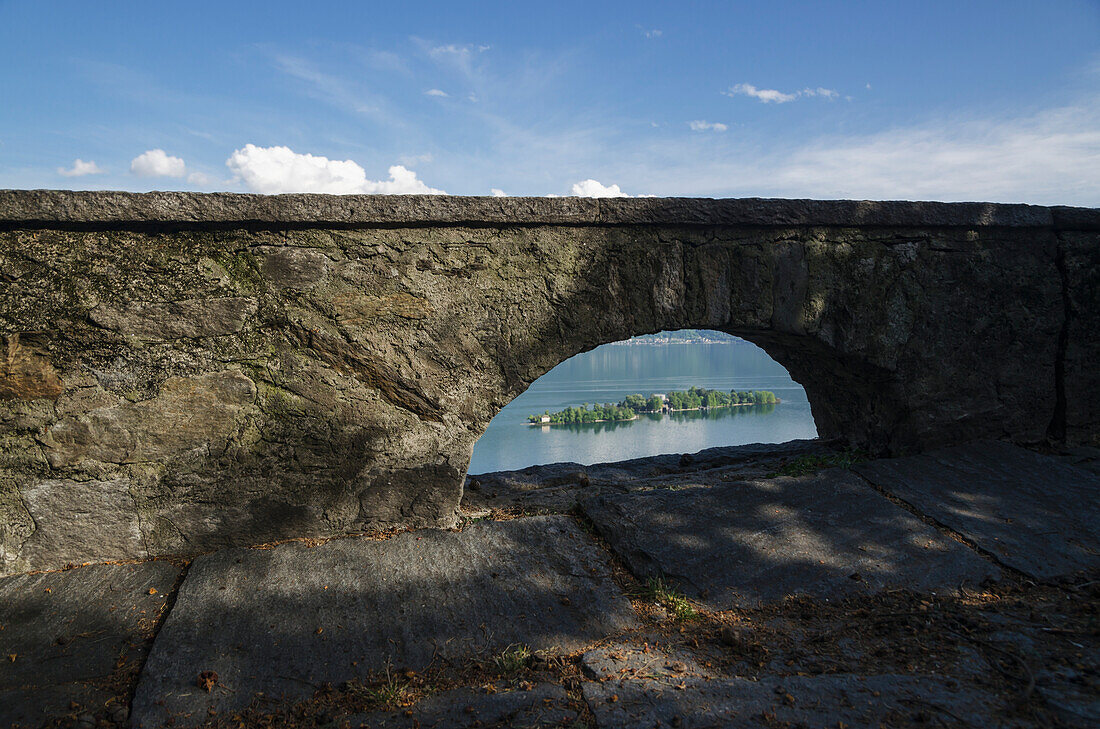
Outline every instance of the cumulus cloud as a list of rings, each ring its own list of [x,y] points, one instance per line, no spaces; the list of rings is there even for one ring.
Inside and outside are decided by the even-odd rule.
[[[145,152],[132,160],[130,170],[134,174],[144,177],[171,177],[176,178],[183,177],[186,173],[186,167],[183,159],[168,155],[163,149],[153,149]]]
[[[441,97],[449,97],[448,93],[442,90],[436,88],[432,88],[424,92],[426,96]]]
[[[711,123],[704,120],[695,120],[688,123],[691,130],[694,131],[707,131],[724,132],[728,129],[727,125],[720,123]]]
[[[617,184],[606,186],[599,182],[593,179],[586,179],[572,185],[572,195],[580,197],[600,198],[621,197],[631,197],[623,192]]]
[[[1068,204],[1093,207],[1100,204],[1100,98],[1100,93],[1071,105],[1014,117],[958,115],[932,118],[916,124],[867,133],[829,135],[765,149],[751,141],[718,151],[695,136],[657,140],[638,150],[640,162],[610,168],[610,172],[635,187],[658,190],[663,194],[702,196],[745,196],[963,201],[1018,202],[1046,205]]]
[[[216,182],[215,178],[202,172],[193,172],[187,175],[187,179],[188,183],[200,186],[210,186]]]
[[[417,178],[416,173],[400,165],[391,166],[388,171],[390,176],[388,180],[375,181],[367,179],[365,170],[353,160],[331,160],[326,157],[297,153],[284,146],[263,148],[248,143],[244,148],[234,151],[226,162],[227,167],[252,191],[268,194],[295,192],[313,192],[339,194],[446,194],[443,190],[433,189]]]
[[[764,103],[785,103],[793,101],[797,98],[797,94],[792,94],[784,93],[774,89],[759,89],[752,84],[744,83],[738,83],[722,93],[729,96],[745,95],[759,100]]]
[[[65,177],[75,177],[98,174],[103,174],[105,171],[98,167],[94,161],[84,161],[78,158],[74,162],[71,168],[65,168],[61,167],[57,168],[57,173]]]
[[[502,190],[498,188],[491,188],[491,193],[493,197],[508,197],[507,193]]]
[[[804,89],[790,93],[786,93],[773,89],[761,89],[751,84],[745,83],[739,83],[720,93],[732,97],[742,95],[757,99],[763,103],[774,103],[779,104],[791,102],[801,97],[819,97],[831,100],[839,99],[839,93],[834,90],[821,87]]]
[[[1092,105],[1049,110],[1030,117],[1010,120],[941,121],[849,138],[825,138],[794,151],[783,164],[775,165],[771,173],[782,188],[814,196],[964,200],[1096,205],[1100,200],[1100,102]]]

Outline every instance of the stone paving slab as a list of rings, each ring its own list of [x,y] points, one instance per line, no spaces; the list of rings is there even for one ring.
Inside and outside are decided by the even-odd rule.
[[[855,466],[855,470],[871,482],[940,523],[956,531],[1006,565],[1039,579],[1058,577],[1082,570],[1100,567],[1100,476],[1004,442],[984,441],[905,458],[880,460]]]
[[[561,686],[541,683],[530,690],[489,693],[476,689],[461,689],[445,692],[423,700],[406,710],[373,712],[347,716],[346,720],[351,727],[368,727],[372,729],[454,729],[502,727],[512,728],[569,727],[580,718],[575,703]]]
[[[59,572],[21,575],[0,579],[0,726],[38,727],[44,723],[70,715],[93,718],[126,716],[124,703],[140,665],[148,652],[153,630],[182,568],[163,561],[124,565],[97,565]]]
[[[581,502],[584,512],[638,577],[663,576],[714,611],[756,606],[798,593],[827,599],[858,591],[904,588],[920,591],[948,590],[998,577],[1000,570],[964,545],[945,536],[876,492],[857,476],[847,471],[832,468],[813,475],[672,491],[662,490],[628,494],[602,494]]]
[[[769,677],[756,681],[744,679],[688,679],[678,686],[635,680],[585,683],[583,695],[594,713],[599,727],[622,729],[746,727],[806,726],[811,727],[946,726],[1005,726],[992,718],[995,698],[945,679],[897,675],[861,676],[838,674],[813,677]]]
[[[611,580],[607,555],[567,517],[549,516],[501,522],[477,522],[461,532],[430,530],[407,532],[388,540],[338,539],[313,547],[300,543],[283,544],[272,549],[230,549],[195,560],[148,659],[134,701],[135,726],[153,727],[162,724],[170,714],[197,721],[211,709],[221,712],[246,706],[259,692],[269,699],[291,700],[310,695],[323,681],[336,684],[388,668],[422,670],[435,661],[449,661],[497,652],[512,644],[524,644],[535,650],[576,650],[591,641],[635,625],[635,616],[630,604]],[[216,671],[219,681],[210,693],[197,686],[198,674],[204,671]]]

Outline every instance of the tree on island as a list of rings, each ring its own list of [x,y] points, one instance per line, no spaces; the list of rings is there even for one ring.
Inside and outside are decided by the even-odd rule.
[[[710,390],[694,386],[685,391],[671,391],[664,398],[656,394],[647,399],[641,394],[630,394],[617,404],[610,403],[591,405],[584,403],[579,407],[570,407],[554,413],[546,411],[545,415],[532,415],[527,419],[533,424],[544,423],[544,417],[548,417],[550,423],[561,424],[591,423],[609,421],[626,421],[635,419],[638,413],[660,413],[666,406],[673,411],[732,407],[746,405],[774,404],[781,401],[770,391],[730,391]]]

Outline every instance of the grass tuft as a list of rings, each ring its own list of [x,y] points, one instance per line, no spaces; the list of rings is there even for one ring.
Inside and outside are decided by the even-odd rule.
[[[656,577],[648,580],[638,593],[639,597],[658,603],[668,611],[675,622],[687,622],[700,618],[699,613],[688,599],[681,593],[674,588],[665,583],[663,579]]]
[[[359,687],[357,692],[371,706],[375,708],[390,709],[395,708],[405,702],[410,693],[408,683],[400,679],[397,674],[393,673],[387,664],[382,680],[372,685]]]
[[[859,463],[869,460],[869,455],[857,450],[850,450],[827,455],[806,455],[795,458],[785,463],[775,472],[768,474],[767,478],[773,478],[779,476],[786,476],[797,477],[831,467],[849,468]]]
[[[498,656],[493,659],[493,664],[500,673],[506,675],[511,675],[518,672],[527,666],[532,657],[532,653],[529,647],[525,645],[515,644],[509,646]]]

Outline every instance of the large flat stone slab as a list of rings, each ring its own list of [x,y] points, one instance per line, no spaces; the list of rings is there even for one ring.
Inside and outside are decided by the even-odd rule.
[[[496,651],[517,643],[539,650],[575,651],[596,639],[632,626],[635,618],[629,602],[611,581],[607,557],[568,517],[548,516],[501,522],[479,522],[460,532],[429,530],[403,533],[389,540],[341,539],[312,547],[296,542],[266,550],[232,549],[196,559],[148,659],[134,701],[135,726],[159,726],[172,714],[183,724],[202,719],[210,708],[220,712],[247,706],[261,691],[267,699],[288,701],[310,695],[316,686],[368,676],[385,668],[422,670],[437,661],[455,661]],[[219,680],[210,693],[198,687],[198,674],[214,670]]]
[[[1006,565],[1039,579],[1050,578],[1100,566],[1100,476],[1039,454],[1006,443],[983,441],[905,458],[880,460],[859,465],[854,469],[877,486],[962,535]]]
[[[655,727],[706,728],[719,727],[783,727],[974,726],[1000,726],[994,718],[995,697],[959,686],[957,682],[931,677],[890,675],[860,676],[839,674],[813,677],[769,677],[756,681],[738,678],[709,680],[689,678],[674,686],[655,681],[632,680],[585,683],[583,693],[601,728],[648,729]]]
[[[628,494],[602,494],[582,502],[582,509],[638,577],[662,576],[670,579],[687,594],[715,610],[755,606],[796,594],[827,598],[858,591],[900,587],[921,591],[944,590],[997,577],[998,569],[962,544],[943,535],[876,492],[852,472],[831,469],[813,475],[672,491],[660,490]]]
[[[127,565],[98,565],[51,573],[21,575],[0,579],[0,726],[35,727],[64,717],[125,718],[125,701],[151,643],[153,630],[181,569],[167,562],[158,561]]]

